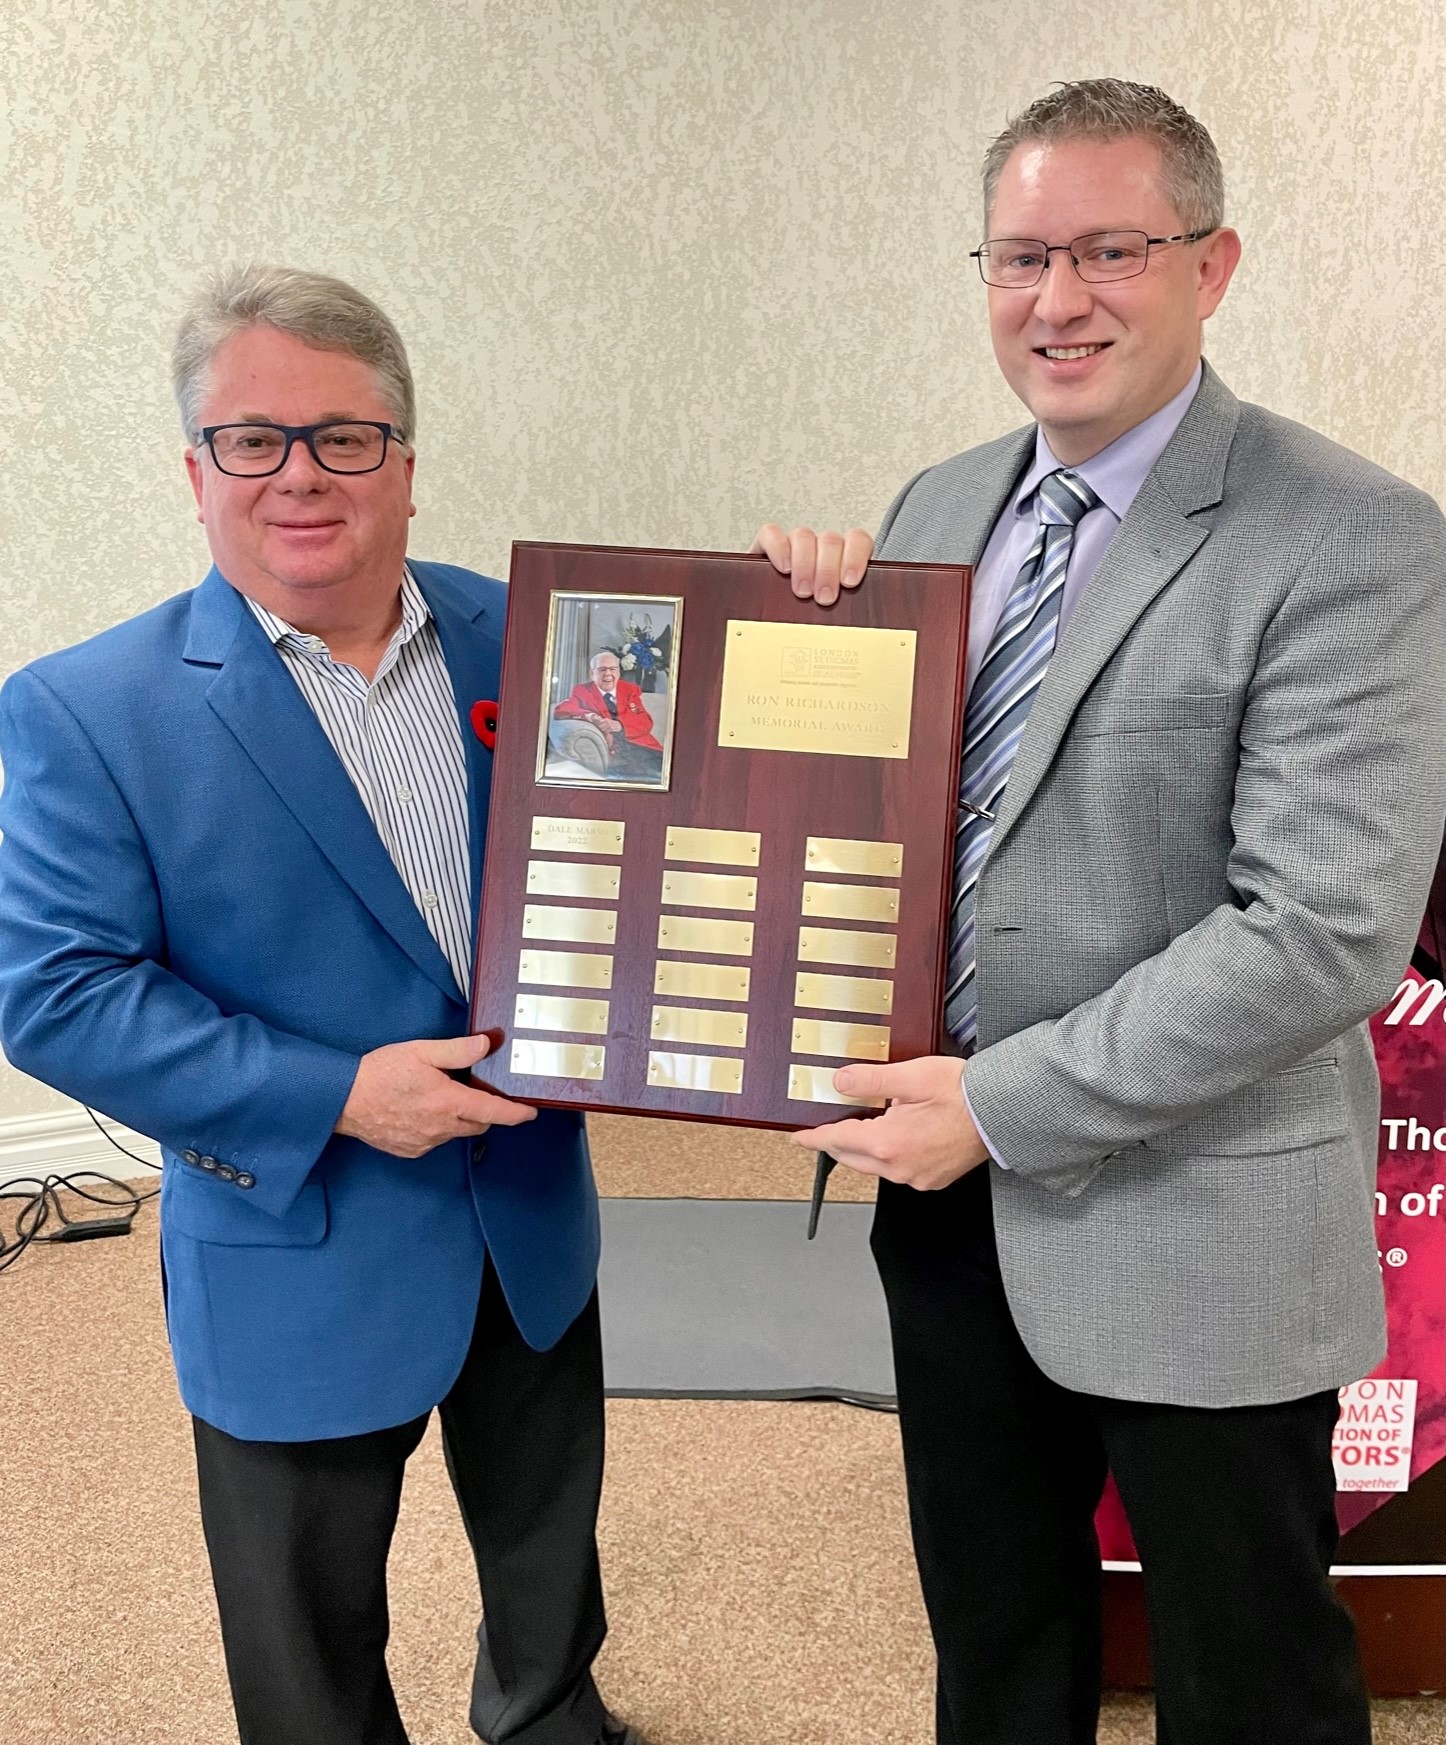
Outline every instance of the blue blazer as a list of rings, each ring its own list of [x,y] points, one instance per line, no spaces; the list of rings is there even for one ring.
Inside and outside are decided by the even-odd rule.
[[[458,986],[317,720],[238,593],[214,569],[197,590],[15,674],[0,693],[0,830],[0,1039],[16,1067],[158,1139],[164,1153],[161,1224],[169,1331],[183,1400],[195,1415],[238,1437],[270,1441],[339,1437],[408,1421],[439,1402],[460,1371],[473,1327],[486,1253],[490,1255],[522,1335],[538,1350],[555,1343],[590,1298],[600,1242],[596,1199],[581,1119],[559,1111],[406,1161],[332,1133],[362,1053],[394,1041],[465,1034],[468,1013]],[[503,584],[448,565],[410,564],[435,619],[455,691],[467,757],[474,908],[479,890],[492,758],[469,726],[471,703],[498,695],[505,597]]]

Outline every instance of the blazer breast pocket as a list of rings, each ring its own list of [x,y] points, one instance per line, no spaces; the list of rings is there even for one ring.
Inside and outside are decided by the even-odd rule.
[[[1186,693],[1153,695],[1104,693],[1088,696],[1076,712],[1070,729],[1072,736],[1087,737],[1218,729],[1229,725],[1233,718],[1234,698],[1229,693],[1205,694]]]
[[[193,1167],[167,1157],[165,1164],[166,1181],[163,1187],[162,1218],[169,1229],[196,1240],[228,1246],[315,1246],[326,1238],[328,1227],[328,1207],[324,1184],[318,1179],[308,1180],[285,1215],[278,1218],[256,1207],[244,1189],[194,1172]]]

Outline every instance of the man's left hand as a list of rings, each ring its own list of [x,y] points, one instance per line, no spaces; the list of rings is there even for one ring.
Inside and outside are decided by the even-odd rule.
[[[850,1064],[834,1074],[834,1087],[848,1096],[889,1098],[889,1107],[872,1118],[851,1119],[792,1134],[792,1143],[806,1149],[824,1151],[847,1167],[921,1190],[940,1190],[986,1161],[989,1154],[970,1114],[961,1089],[961,1060],[937,1056],[883,1065]]]

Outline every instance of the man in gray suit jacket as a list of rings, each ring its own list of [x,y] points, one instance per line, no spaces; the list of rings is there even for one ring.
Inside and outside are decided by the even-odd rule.
[[[1446,525],[1421,492],[1300,426],[1236,399],[1201,359],[1202,324],[1223,298],[1241,248],[1224,221],[1219,158],[1202,126],[1157,90],[1101,79],[1062,88],[1028,108],[988,152],[981,265],[999,366],[1038,423],[919,473],[892,504],[877,543],[881,557],[976,565],[945,1024],[962,1057],[840,1070],[840,1090],[892,1099],[885,1113],[795,1135],[881,1180],[873,1244],[890,1304],[914,1541],[939,1658],[938,1735],[943,1745],[1070,1745],[1094,1739],[1099,1697],[1100,1570],[1092,1519],[1108,1466],[1115,1474],[1146,1572],[1161,1739],[1172,1745],[1364,1745],[1370,1722],[1351,1628],[1326,1579],[1336,1541],[1330,1444],[1339,1387],[1368,1373],[1384,1352],[1382,1298],[1371,1214],[1379,1094],[1365,1020],[1394,990],[1421,916],[1446,803]],[[767,526],[754,544],[824,604],[862,577],[870,540]]]

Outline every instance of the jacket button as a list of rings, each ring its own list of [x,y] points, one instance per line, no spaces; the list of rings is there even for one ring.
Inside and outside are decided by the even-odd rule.
[[[232,1182],[236,1180],[237,1172],[231,1166],[224,1164],[217,1164],[215,1171],[217,1178],[227,1182]]]
[[[187,1149],[181,1154],[183,1161],[190,1165],[197,1165],[201,1162],[200,1154],[193,1150]]]
[[[235,1173],[235,1185],[243,1189],[249,1189],[254,1187],[256,1179],[252,1173],[245,1171]]]
[[[204,1155],[199,1158],[199,1166],[204,1170],[215,1173],[218,1169],[218,1161],[214,1156]]]

